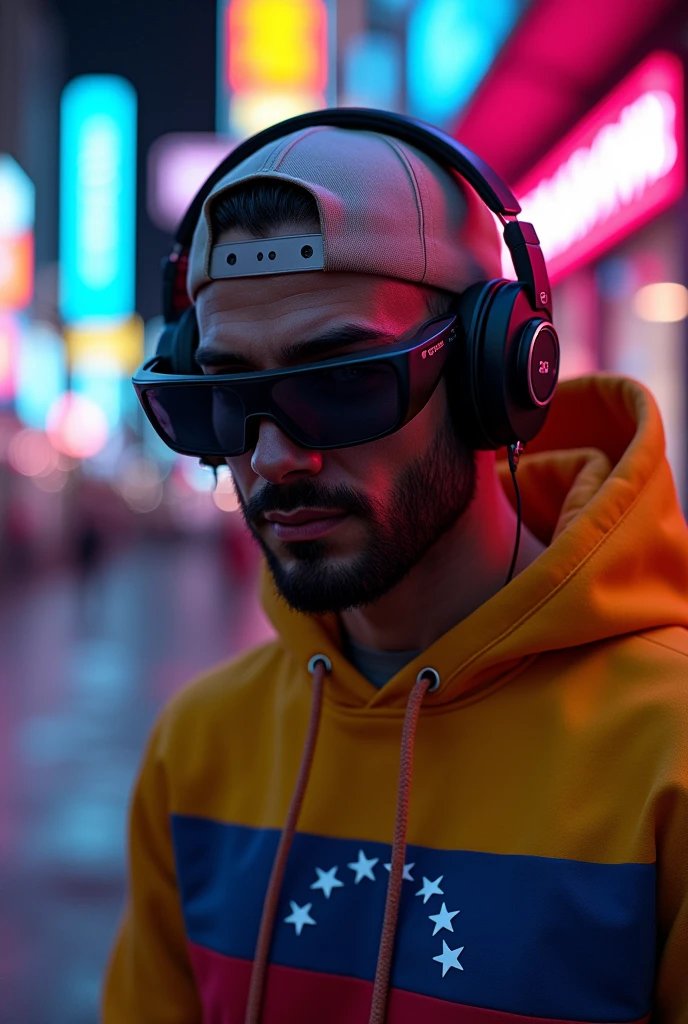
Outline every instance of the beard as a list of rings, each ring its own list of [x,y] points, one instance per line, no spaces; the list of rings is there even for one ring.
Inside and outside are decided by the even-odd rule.
[[[426,453],[405,467],[385,502],[378,501],[350,487],[325,487],[308,479],[284,486],[267,484],[247,502],[236,491],[247,526],[261,547],[279,593],[294,610],[310,614],[336,613],[373,603],[398,584],[469,507],[475,491],[476,477],[475,454],[463,443],[448,417],[436,434]],[[345,559],[335,557],[327,539],[283,544],[292,562],[287,567],[267,545],[255,525],[262,513],[270,511],[288,512],[310,507],[339,509],[358,516],[367,525],[367,539],[359,554]]]

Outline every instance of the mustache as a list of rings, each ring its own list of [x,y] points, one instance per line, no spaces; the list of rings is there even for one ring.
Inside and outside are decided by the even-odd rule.
[[[372,516],[373,505],[366,496],[347,486],[326,487],[314,484],[311,480],[302,480],[288,485],[265,484],[260,491],[243,504],[245,518],[250,522],[255,522],[267,512],[277,512],[288,513],[301,508],[336,509],[366,517]]]

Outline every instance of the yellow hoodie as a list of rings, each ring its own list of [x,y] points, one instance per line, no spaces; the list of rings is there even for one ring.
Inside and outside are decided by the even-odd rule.
[[[298,770],[311,702],[310,657],[321,652],[331,660],[312,767],[277,906],[262,1021],[362,1024],[368,1020],[389,871],[403,714],[419,669],[432,665],[442,679],[438,690],[425,694],[418,721],[406,853],[387,1016],[389,1024],[507,1024],[531,1020],[631,1022],[649,1017],[667,1024],[688,1024],[688,533],[666,459],[661,419],[653,399],[639,383],[610,376],[595,376],[561,384],[545,427],[518,464],[525,523],[548,549],[529,567],[378,691],[342,656],[336,617],[308,617],[289,610],[266,580],[264,601],[279,638],[213,671],[178,694],[165,709],[150,740],[131,808],[129,901],[106,979],[104,1024],[240,1024],[244,1019],[251,966],[270,871]]]

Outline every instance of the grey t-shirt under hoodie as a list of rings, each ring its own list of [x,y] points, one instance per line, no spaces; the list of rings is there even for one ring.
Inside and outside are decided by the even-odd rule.
[[[420,650],[390,651],[378,650],[359,643],[345,633],[343,639],[343,652],[356,669],[376,687],[380,688],[417,656]]]

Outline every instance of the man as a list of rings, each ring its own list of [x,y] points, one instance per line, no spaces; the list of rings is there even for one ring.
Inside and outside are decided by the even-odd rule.
[[[457,358],[417,414],[399,430],[371,442],[327,451],[300,445],[270,417],[260,418],[246,453],[228,458],[244,514],[265,555],[264,601],[278,638],[193,682],[166,707],[149,742],[131,811],[129,899],[105,986],[104,1024],[233,1024],[240,1021],[505,1023],[512,1020],[688,1022],[688,536],[665,455],[661,419],[649,392],[631,380],[600,376],[561,384],[544,428],[519,463],[524,525],[513,581],[507,584],[517,525],[506,462],[467,445]],[[490,216],[455,177],[409,147],[376,134],[321,128],[282,138],[229,173],[208,196],[192,247],[188,282],[201,333],[196,358],[206,374],[265,372],[411,340],[474,282],[500,276],[498,238]],[[273,238],[320,235],[326,251],[350,254],[340,268],[217,279],[209,274],[214,247],[262,239],[267,260]],[[367,382],[341,368],[336,386],[364,389]],[[401,884],[385,904],[390,876]]]

